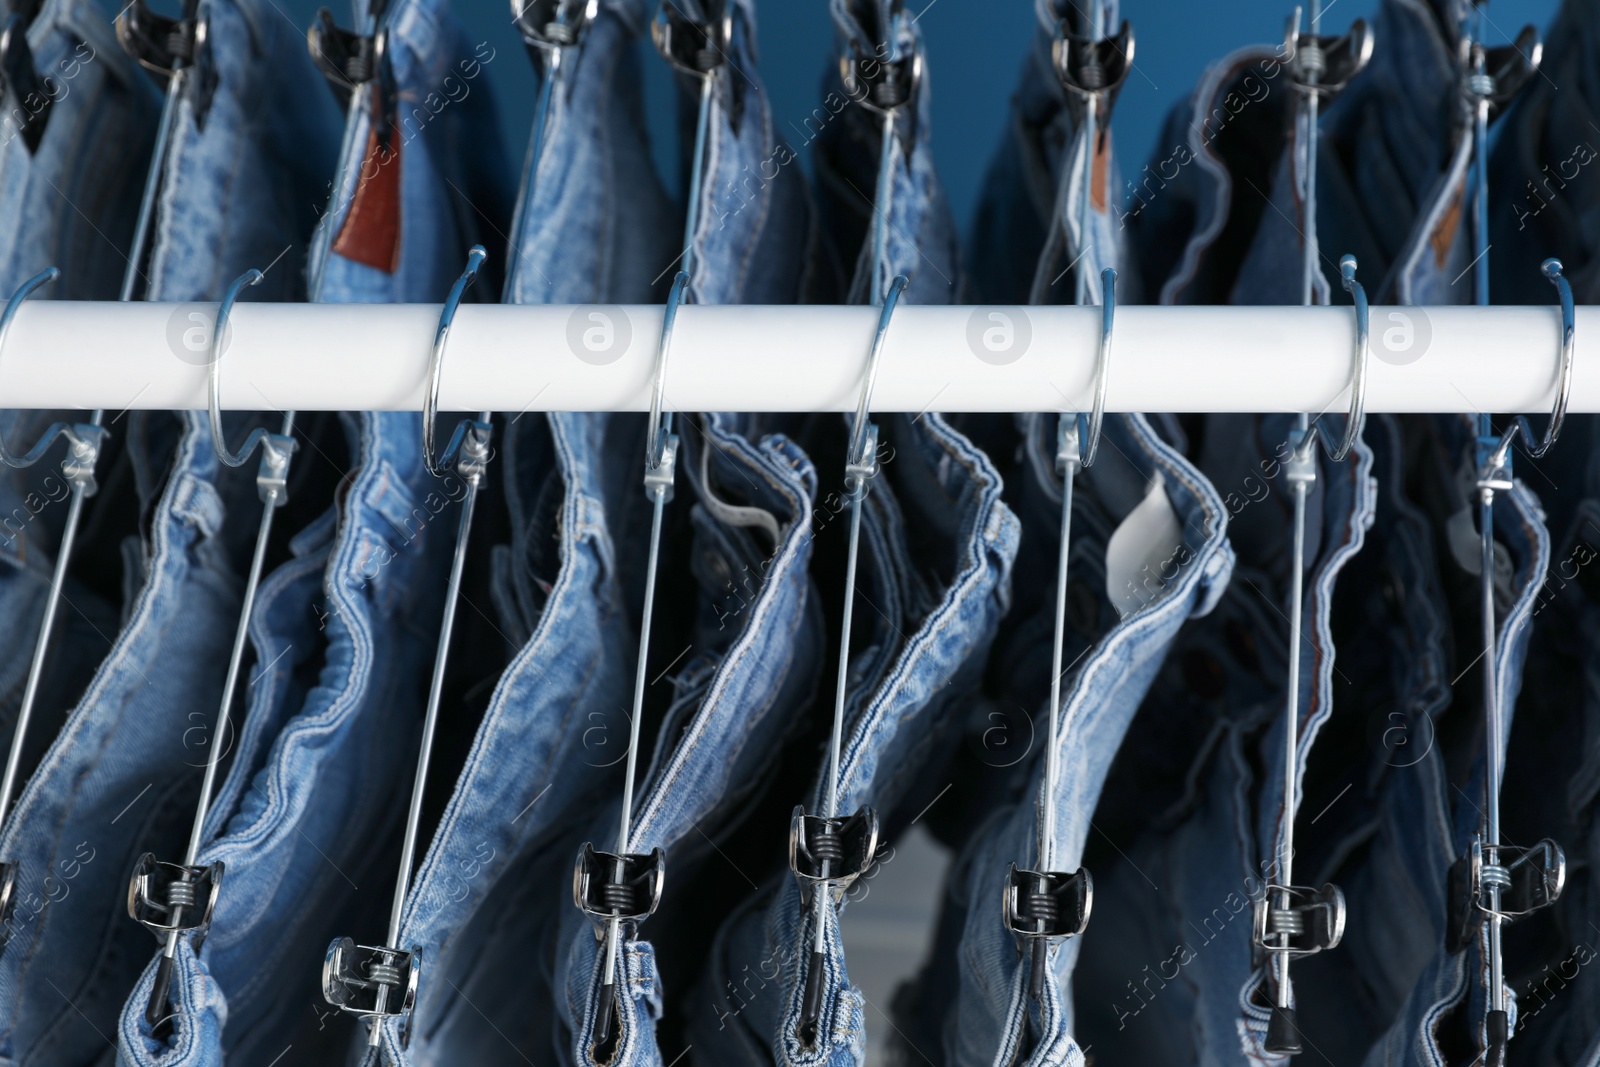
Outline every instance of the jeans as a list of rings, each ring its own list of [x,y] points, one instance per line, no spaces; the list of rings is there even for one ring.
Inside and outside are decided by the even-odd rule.
[[[483,68],[498,57],[487,43],[472,43],[463,25],[442,0],[407,0],[389,6],[387,21],[396,106],[389,155],[376,151],[370,109],[362,109],[350,139],[357,158],[322,193],[332,204],[320,213],[306,276],[312,285],[322,269],[324,291],[311,297],[332,302],[408,302],[441,300],[463,268],[467,248],[480,243],[490,252],[473,293],[478,300],[490,299],[500,275],[513,195],[511,167],[499,135],[495,100]],[[339,252],[357,224],[350,219],[355,205],[384,179],[383,170],[399,166],[395,227],[399,253],[381,268]]]
[[[129,248],[141,191],[139,177],[146,172],[160,103],[152,80],[117,43],[109,11],[93,0],[50,0],[42,5],[27,35],[38,73],[53,80],[54,89],[46,106],[39,100],[19,102],[9,90],[5,100],[8,119],[0,134],[0,215],[9,222],[0,231],[0,285],[8,296],[25,279],[52,264],[62,269],[62,277],[37,295],[59,299],[115,299],[127,264],[118,251]],[[34,113],[28,124],[45,123],[37,151],[30,151],[12,113]]]
[[[1600,105],[1594,79],[1600,55],[1592,31],[1598,13],[1592,0],[1566,0],[1545,36],[1541,73],[1527,83],[1501,119],[1489,163],[1492,256],[1490,266],[1492,291],[1498,303],[1547,303],[1554,293],[1537,269],[1546,256],[1560,257],[1578,304],[1591,304],[1600,299],[1600,258],[1596,258],[1595,192],[1590,171],[1600,142],[1590,124]],[[1573,86],[1570,92],[1557,92],[1555,86]]]
[[[1010,565],[1016,551],[1018,527],[1015,517],[999,500],[1000,480],[987,458],[939,420],[925,419],[926,431],[897,416],[885,438],[895,450],[866,501],[862,537],[862,566],[841,763],[838,810],[846,814],[868,803],[882,813],[887,838],[938,793],[944,781],[937,776],[960,726],[963,697],[974,687],[998,618],[1007,606]],[[818,1047],[808,1048],[799,1036],[801,1007],[813,935],[814,913],[787,872],[745,901],[716,934],[710,966],[690,1011],[689,1034],[698,1063],[859,1063],[864,1053],[865,1001],[848,980],[837,922],[828,923]],[[806,799],[807,811],[818,811],[824,786],[819,781]]]
[[[556,414],[510,419],[489,475],[491,491],[502,488],[509,540],[492,549],[490,586],[497,646],[503,641],[511,657],[488,668],[498,676],[436,830],[417,868],[405,905],[401,941],[419,951],[424,965],[416,1008],[408,1023],[382,1026],[383,1058],[397,1064],[521,1062],[546,1056],[555,1041],[553,951],[556,919],[570,906],[571,866],[583,820],[617,792],[635,643],[629,575],[642,545],[630,524],[642,507],[639,420],[626,416]],[[637,42],[646,18],[642,3],[604,3],[553,87],[546,143],[519,209],[527,219],[521,247],[512,250],[509,302],[590,304],[647,302],[662,290],[655,278],[673,256],[673,211],[651,168],[643,127]],[[617,306],[595,306],[587,314],[604,317],[614,340],[628,323]],[[453,663],[471,661],[473,651],[458,630]]]
[[[685,661],[635,801],[629,851],[666,850],[674,889],[644,929],[627,935],[621,945],[623,972],[633,977],[620,1003],[615,1064],[664,1064],[671,1058],[658,1047],[655,1020],[664,1006],[660,972],[691,974],[706,949],[705,928],[719,919],[717,883],[743,883],[741,866],[729,871],[716,843],[738,825],[769,781],[785,733],[810,700],[823,664],[823,622],[809,576],[817,476],[799,447],[780,434],[751,440],[733,429],[753,422],[731,416],[707,416],[704,443],[689,449],[690,463],[703,448],[715,457],[714,480],[695,485],[703,501],[693,508],[690,568],[699,586],[691,656]],[[569,906],[562,915],[557,952],[558,1012],[572,1045],[562,1062],[594,1063],[594,1021],[601,990],[603,949],[588,918]],[[737,492],[745,509],[761,508],[775,519],[781,539],[775,546],[752,525],[741,527],[708,503]],[[611,849],[619,812],[615,802],[590,827],[596,847]],[[657,946],[637,935],[659,932],[665,938],[658,955]],[[697,872],[710,865],[702,883]]]
[[[714,76],[712,111],[709,123],[696,232],[692,236],[694,251],[689,301],[696,304],[822,302],[831,300],[834,278],[817,247],[823,235],[794,146],[778,132],[757,65],[755,3],[751,0],[729,2],[733,29],[720,72]],[[681,142],[685,158],[694,151],[693,124],[699,105],[700,79],[685,79],[680,101],[686,133]]]
[[[1367,1065],[1441,1064],[1480,1056],[1487,980],[1483,937],[1463,951],[1449,952],[1445,944],[1448,866],[1466,849],[1482,818],[1485,758],[1482,735],[1481,675],[1471,662],[1481,651],[1476,605],[1479,589],[1476,533],[1458,517],[1441,553],[1443,585],[1452,602],[1452,617],[1463,621],[1455,638],[1453,675],[1460,675],[1437,737],[1437,756],[1416,764],[1422,774],[1396,776],[1395,799],[1386,803],[1384,836],[1394,842],[1374,854],[1370,872],[1360,877],[1378,885],[1387,905],[1398,879],[1420,886],[1417,908],[1398,959],[1413,960],[1432,952],[1420,969],[1394,967],[1388,981],[1400,1006],[1393,1022],[1366,1056]],[[1495,502],[1495,595],[1498,629],[1496,670],[1500,703],[1508,734],[1513,730],[1532,620],[1550,562],[1550,541],[1537,500],[1519,480],[1512,491],[1498,493]],[[1449,529],[1447,516],[1475,515],[1474,497],[1446,475],[1463,469],[1462,457],[1469,454],[1475,429],[1469,417],[1429,419],[1408,448],[1435,468],[1433,499],[1422,501],[1436,529]],[[1517,990],[1508,988],[1508,1007],[1513,1034],[1517,1025]],[[1414,969],[1418,975],[1406,996],[1404,980]],[[1520,931],[1511,925],[1505,938],[1512,946]],[[1404,873],[1385,868],[1403,862]],[[1505,751],[1506,735],[1494,742]],[[1382,938],[1381,924],[1372,939]]]
[[[1100,302],[1101,271],[1106,267],[1119,268],[1117,298],[1126,304],[1140,302],[1140,274],[1129,266],[1128,236],[1121,209],[1123,182],[1109,129],[1100,129],[1093,156],[1086,239],[1081,233],[1083,192],[1081,168],[1087,132],[1075,122],[1080,106],[1063,88],[1053,64],[1051,46],[1057,35],[1054,22],[1035,33],[1012,104],[1010,131],[987,170],[974,231],[970,278],[973,300],[980,302],[1072,303],[1075,299],[1074,277],[1083,273],[1092,302]],[[1116,32],[1116,0],[1096,3],[1101,26]],[[1049,0],[1057,20],[1067,13],[1068,5]],[[1088,253],[1068,271],[1080,248]]]
[[[829,63],[824,83],[824,103],[830,118],[806,143],[813,145],[822,223],[832,251],[849,280],[849,303],[870,303],[881,300],[896,272],[907,275],[910,284],[901,298],[906,303],[941,304],[957,302],[961,284],[957,228],[934,167],[929,143],[931,88],[926,68],[913,98],[902,106],[896,124],[897,146],[891,157],[892,172],[887,182],[888,206],[874,204],[861,191],[877,191],[882,122],[880,115],[857,102],[863,90],[840,84],[838,62]],[[841,55],[878,56],[884,40],[890,42],[891,60],[923,51],[921,30],[903,11],[886,33],[880,29],[882,0],[829,0],[838,38],[836,48]],[[881,226],[885,251],[883,263],[871,264],[873,224]]]
[[[562,74],[553,89],[547,143],[519,211],[529,219],[506,303],[654,302],[664,297],[672,281],[669,266],[680,251],[682,221],[655,175],[644,121],[639,40],[654,9],[644,0],[605,0],[586,30],[577,63],[562,63]],[[591,349],[597,359],[610,352]],[[638,477],[630,462],[629,480]]]
[[[1207,624],[1183,633],[1128,734],[1146,740],[1125,746],[1112,770],[1106,793],[1120,798],[1136,778],[1147,794],[1141,805],[1100,827],[1121,853],[1104,855],[1104,877],[1098,865],[1095,923],[1079,949],[1080,990],[1095,991],[1078,1003],[1079,1040],[1115,1060],[1212,1064],[1262,1061],[1268,1008],[1257,992],[1264,975],[1251,964],[1250,907],[1276,879],[1283,805],[1284,681],[1290,649],[1282,607],[1293,560],[1289,552],[1291,493],[1282,478],[1285,436],[1293,423],[1286,417],[1207,416],[1198,464],[1218,490],[1230,514],[1229,539],[1240,560],[1233,582]],[[1334,662],[1330,622],[1336,578],[1361,545],[1375,505],[1371,452],[1359,443],[1345,462],[1334,464],[1317,453],[1317,480],[1307,502],[1304,643],[1298,710],[1302,781],[1307,753],[1331,711]]]
[[[204,415],[131,414],[125,428],[143,510],[149,514],[148,542],[124,542],[124,579],[130,592],[122,628],[112,649],[20,796],[0,846],[20,867],[14,934],[0,962],[0,1052],[5,1062],[94,1063],[108,1054],[105,1038],[148,956],[150,937],[124,914],[128,875],[141,852],[178,860],[187,836],[210,732],[201,725],[212,721],[237,611],[243,560],[221,540],[224,500]]]
[[[262,269],[265,279],[251,290],[249,299],[298,300],[306,296],[302,266],[335,159],[338,137],[338,111],[308,56],[304,36],[266,0],[207,0],[200,10],[217,79],[213,93],[202,92],[206,79],[187,75],[163,171],[156,223],[159,231],[148,263],[148,298],[172,300],[215,300],[245,269]]]
[[[1068,582],[1106,590],[1106,609],[1095,620],[1091,647],[1066,649],[1074,671],[1064,681],[1052,870],[1072,871],[1080,865],[1102,783],[1144,694],[1184,620],[1207,611],[1223,593],[1232,565],[1221,496],[1139,416],[1114,416],[1105,423],[1106,446],[1074,490],[1073,540]],[[1028,955],[1003,925],[998,907],[1009,863],[1036,868],[1039,816],[1044,785],[1042,754],[1031,757],[1028,785],[1033,800],[1000,807],[956,862],[961,884],[950,884],[944,924],[960,921],[960,939],[947,959],[937,954],[922,976],[920,995],[928,1017],[919,1029],[942,1046],[944,1064],[1082,1063],[1082,1053],[1073,1033],[1071,979],[1079,939],[1052,944],[1042,1002],[1036,1007],[1028,992]],[[1135,569],[1125,561],[1120,548],[1131,539],[1145,541]],[[951,982],[951,971],[960,976],[952,1003],[933,987]],[[1119,532],[1115,562],[1108,562],[1107,542]],[[1048,656],[1048,647],[1032,641],[1036,655]],[[1032,457],[1054,456],[1035,448]]]
[[[381,844],[396,827],[401,786],[415,752],[408,724],[420,710],[454,509],[466,488],[455,478],[435,480],[425,470],[416,415],[368,412],[345,420],[354,475],[342,508],[330,511],[292,542],[297,557],[263,581],[251,629],[257,663],[269,665],[254,677],[237,752],[216,797],[200,862],[223,861],[228,871],[203,953],[185,940],[173,990],[180,1017],[167,1035],[155,1037],[142,1016],[151,970],[122,1013],[123,1063],[220,1064],[224,1056],[271,1059],[306,1018],[305,1001],[290,991],[309,986],[329,942],[354,904],[353,886],[371,883],[359,904],[376,911],[389,870]],[[436,299],[450,284],[495,202],[486,196],[476,213],[457,203],[450,186],[467,191],[492,186],[451,151],[456,138],[472,138],[479,159],[495,159],[493,112],[485,85],[469,86],[467,94],[420,128],[409,122],[396,132],[404,195],[400,209],[403,254],[390,272],[335,254],[327,260],[320,297],[333,302]],[[461,30],[438,5],[416,0],[391,12],[390,53],[401,100],[430,91],[447,75],[464,80],[471,51]],[[351,198],[346,190],[324,225],[343,223]],[[302,1050],[317,1037],[294,1038]],[[321,97],[306,103],[332,111]]]

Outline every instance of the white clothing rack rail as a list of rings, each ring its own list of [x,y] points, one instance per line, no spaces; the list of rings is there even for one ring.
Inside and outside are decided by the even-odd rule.
[[[1107,399],[1109,411],[1340,411],[1347,407],[1355,318],[1351,307],[1120,307],[1116,310]],[[1010,412],[1088,409],[1102,313],[1098,307],[901,307],[893,317],[873,400],[878,411]],[[441,411],[647,411],[662,307],[467,305],[455,319],[443,374]],[[216,304],[31,301],[21,307],[0,355],[0,408],[204,409],[211,326]],[[222,404],[227,409],[420,410],[438,305],[326,305],[238,303],[223,347]],[[666,378],[666,403],[675,410],[844,411],[854,408],[879,311],[870,307],[685,306],[679,313]],[[1551,307],[1372,307],[1369,412],[1544,412],[1553,404],[1559,358],[1560,310]],[[1600,413],[1600,307],[1579,307],[1570,411]]]

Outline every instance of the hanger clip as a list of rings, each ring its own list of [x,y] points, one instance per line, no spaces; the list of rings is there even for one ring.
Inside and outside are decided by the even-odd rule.
[[[922,79],[922,57],[915,48],[903,55],[895,56],[887,45],[870,50],[861,41],[852,41],[840,58],[841,77],[848,97],[879,115],[890,113],[914,101]]]
[[[48,78],[39,74],[27,38],[27,31],[37,13],[37,8],[31,12],[13,11],[0,34],[0,99],[8,95],[15,100],[11,110],[30,154],[36,153],[44,132],[57,87]]]
[[[217,73],[208,44],[208,23],[197,14],[198,3],[190,0],[184,4],[184,14],[175,18],[158,14],[150,9],[145,0],[133,0],[116,18],[116,34],[123,49],[148,71],[163,79],[169,79],[185,68],[195,68],[194,109],[196,127],[203,130],[217,82]]]
[[[1130,24],[1124,20],[1115,36],[1098,39],[1072,34],[1068,20],[1061,19],[1051,50],[1053,67],[1062,87],[1069,93],[1087,102],[1098,97],[1106,101],[1105,111],[1107,115],[1132,66],[1135,44]]]
[[[1336,947],[1342,938],[1346,922],[1346,906],[1342,891],[1330,882],[1319,889],[1303,886],[1268,885],[1253,905],[1253,966],[1261,967],[1268,956],[1285,955],[1292,959],[1311,955]],[[1279,901],[1286,894],[1288,898],[1288,907],[1280,906]]]
[[[848,818],[827,818],[807,815],[802,807],[796,807],[792,817],[789,839],[789,863],[807,899],[816,885],[825,882],[841,893],[871,866],[876,854],[879,837],[878,817],[874,809],[864,805]]]
[[[1015,935],[1026,938],[1066,938],[1081,935],[1087,928],[1093,905],[1093,879],[1086,867],[1070,872],[1043,872],[1021,869],[1013,862],[1009,869],[1003,892],[1003,911],[1005,926]]]
[[[668,1],[659,4],[651,26],[651,35],[657,49],[673,66],[685,73],[696,76],[707,76],[725,62],[732,35],[732,3],[728,4],[720,17],[697,19],[685,12],[679,4]]]
[[[140,857],[129,884],[127,906],[130,917],[152,931],[162,943],[172,931],[204,930],[211,921],[224,871],[224,864],[219,862],[206,866],[188,866],[160,861],[148,852]]]
[[[535,53],[548,49],[557,49],[577,44],[583,32],[598,14],[598,0],[513,0],[512,5],[515,22],[526,46]]]
[[[1530,24],[1523,27],[1513,42],[1507,45],[1487,48],[1465,36],[1461,42],[1461,65],[1466,72],[1463,87],[1464,94],[1471,100],[1487,100],[1493,115],[1508,105],[1537,72],[1542,60],[1542,45],[1535,27]]]
[[[1448,948],[1455,953],[1472,942],[1480,922],[1489,915],[1497,915],[1504,921],[1515,920],[1554,903],[1560,896],[1564,886],[1566,867],[1564,852],[1553,840],[1547,838],[1530,847],[1501,846],[1494,850],[1494,862],[1489,862],[1481,835],[1475,834],[1468,851],[1452,865],[1450,873]],[[1499,907],[1494,907],[1489,891],[1497,886],[1500,893]]]
[[[1343,90],[1351,80],[1365,68],[1373,52],[1374,36],[1365,19],[1357,19],[1346,34],[1337,36],[1300,33],[1301,12],[1298,7],[1288,21],[1284,49],[1289,57],[1287,65],[1291,81],[1299,91],[1317,94],[1327,101]]]
[[[75,487],[81,487],[84,497],[93,496],[97,490],[95,471],[99,453],[109,433],[105,427],[91,424],[73,424],[64,428],[63,433],[68,442],[67,454],[63,459],[60,469],[66,480]]]
[[[382,150],[386,153],[390,147],[397,91],[388,50],[388,31],[382,20],[386,3],[373,2],[369,14],[378,28],[371,36],[340,28],[328,8],[321,8],[307,34],[310,55],[343,107],[347,106],[352,93],[373,80],[378,81],[373,103],[372,129]]]
[[[660,847],[647,854],[617,854],[598,851],[587,842],[580,852],[574,871],[573,893],[576,904],[595,924],[597,938],[603,938],[608,925],[614,918],[626,923],[640,923],[654,913],[661,899],[665,872],[665,853]]]
[[[421,969],[421,955],[417,950],[406,951],[384,946],[358,945],[346,936],[332,941],[325,958],[322,977],[323,994],[327,1003],[353,1015],[369,1018],[409,1016],[415,1004]]]

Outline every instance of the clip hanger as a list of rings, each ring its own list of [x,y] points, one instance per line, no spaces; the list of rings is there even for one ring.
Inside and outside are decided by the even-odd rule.
[[[1498,639],[1494,592],[1493,494],[1512,489],[1511,448],[1518,433],[1527,433],[1527,446],[1539,457],[1549,449],[1559,431],[1570,386],[1572,323],[1569,291],[1558,261],[1546,261],[1544,272],[1562,295],[1563,330],[1560,381],[1550,425],[1537,445],[1525,419],[1514,421],[1509,431],[1497,439],[1488,413],[1479,413],[1475,447],[1479,498],[1481,569],[1480,577],[1485,731],[1485,808],[1481,827],[1467,856],[1459,858],[1452,871],[1453,911],[1470,913],[1453,930],[1480,919],[1485,923],[1488,943],[1484,1067],[1504,1067],[1510,1035],[1502,946],[1502,923],[1515,916],[1505,910],[1504,894],[1518,889],[1501,857],[1512,852],[1501,845],[1499,789],[1503,771],[1503,722],[1497,665]],[[1488,129],[1491,116],[1508,104],[1537,68],[1543,53],[1532,27],[1525,27],[1511,48],[1490,50],[1482,46],[1482,5],[1473,3],[1462,42],[1463,92],[1473,112],[1472,175],[1475,304],[1486,307],[1490,301],[1488,218]],[[1534,866],[1544,866],[1547,902],[1559,894],[1564,876],[1564,859],[1553,842],[1545,841]],[[1519,862],[1519,872],[1533,869]]]
[[[67,455],[60,467],[73,492],[33,653],[0,784],[0,829],[4,826],[17,785],[26,735],[38,692],[84,499],[96,491],[94,468],[107,431],[97,423],[73,424],[58,422],[51,425],[32,448],[20,456],[11,453],[0,439],[0,461],[10,468],[26,468],[38,462],[60,437],[67,440]],[[0,315],[0,350],[21,305],[34,291],[58,278],[61,272],[53,266],[27,280],[15,292]],[[8,941],[19,868],[14,862],[0,861],[0,954]]]
[[[207,20],[199,14],[199,0],[184,0],[181,14],[176,18],[159,14],[150,8],[146,0],[133,0],[118,14],[115,25],[118,39],[124,50],[148,71],[168,81],[168,99],[175,100],[192,78],[195,86],[194,113],[197,128],[203,131],[218,81],[218,75],[209,44]],[[157,141],[167,129],[168,118],[164,111]]]
[[[1058,422],[1056,467],[1063,480],[1057,566],[1051,679],[1042,788],[1039,801],[1037,869],[1028,870],[1011,863],[1003,888],[1002,913],[1006,928],[1030,946],[1029,994],[1037,999],[1043,996],[1049,943],[1082,934],[1086,930],[1093,907],[1093,878],[1085,867],[1069,872],[1053,871],[1056,815],[1056,793],[1060,772],[1061,688],[1065,631],[1073,491],[1076,473],[1092,466],[1101,439],[1115,311],[1115,269],[1108,267],[1102,271],[1101,283],[1104,299],[1092,404],[1090,413],[1062,413]]]
[[[1500,829],[1500,785],[1504,771],[1501,739],[1505,736],[1496,665],[1498,646],[1493,574],[1493,505],[1495,493],[1513,489],[1512,447],[1520,435],[1531,457],[1544,456],[1559,436],[1570,394],[1575,344],[1575,316],[1572,294],[1560,261],[1551,257],[1540,266],[1543,274],[1557,289],[1560,298],[1561,350],[1553,408],[1543,436],[1535,434],[1526,416],[1517,416],[1508,431],[1498,437],[1486,431],[1487,416],[1480,416],[1480,434],[1476,443],[1480,521],[1481,569],[1480,584],[1485,666],[1484,679],[1486,750],[1484,819],[1466,854],[1458,858],[1451,870],[1449,939],[1453,950],[1465,946],[1482,922],[1487,928],[1489,946],[1485,1067],[1503,1067],[1510,1031],[1503,976],[1502,925],[1550,904],[1560,896],[1565,882],[1565,856],[1559,845],[1549,837],[1528,848],[1502,844]]]
[[[372,101],[372,130],[382,151],[387,152],[391,146],[397,93],[389,47],[387,20],[389,0],[369,0],[361,29],[356,31],[340,28],[328,7],[319,8],[307,34],[308,48],[312,59],[341,103],[347,107],[347,134],[352,118],[361,108],[360,89],[370,82],[377,82]],[[344,174],[342,153],[339,174]]]
[[[652,508],[652,517],[625,771],[616,852],[600,852],[587,842],[580,851],[574,875],[574,903],[590,918],[604,943],[600,979],[601,988],[594,1029],[593,1048],[605,1049],[616,1036],[615,1026],[620,1013],[616,991],[621,938],[654,912],[660,900],[665,874],[665,854],[659,847],[648,854],[630,853],[631,816],[665,504],[673,498],[678,439],[672,431],[673,413],[665,407],[664,387],[677,311],[686,298],[690,276],[682,269],[675,276],[665,309],[654,374],[643,483]]]
[[[876,811],[865,805],[847,819],[838,816],[839,777],[849,670],[849,658],[862,514],[866,497],[877,474],[878,430],[870,419],[870,403],[892,316],[909,279],[897,274],[886,292],[865,370],[846,458],[845,485],[851,512],[833,718],[822,816],[811,816],[798,806],[792,817],[789,844],[790,865],[814,914],[814,935],[802,1007],[801,1037],[813,1045],[818,1039],[828,915],[851,883],[868,869],[875,858],[879,833]]]
[[[165,944],[144,1018],[153,1028],[168,1017],[169,993],[179,935],[194,931],[197,951],[209,927],[224,873],[224,864],[196,865],[224,746],[224,739],[247,641],[254,600],[259,586],[274,515],[286,501],[288,467],[297,442],[292,437],[295,412],[285,411],[281,431],[275,435],[261,428],[253,430],[237,453],[229,452],[223,434],[220,405],[220,366],[232,307],[242,289],[259,283],[264,275],[252,269],[230,284],[219,306],[212,335],[208,403],[213,448],[219,461],[232,468],[243,465],[259,444],[262,454],[257,480],[263,511],[249,568],[219,710],[215,742],[207,759],[183,863],[160,862],[151,852],[141,855],[130,881],[127,900],[129,916],[152,931]]]
[[[1316,480],[1315,444],[1320,428],[1302,411],[1288,437],[1290,455],[1284,465],[1285,480],[1293,492],[1292,548],[1283,776],[1284,812],[1274,881],[1253,905],[1253,964],[1265,967],[1276,988],[1263,1046],[1268,1054],[1297,1055],[1304,1049],[1293,1002],[1290,966],[1292,959],[1336,947],[1345,928],[1345,901],[1338,886],[1306,887],[1293,884],[1294,831],[1300,775],[1299,734],[1301,649],[1304,607],[1306,503]],[[1364,20],[1357,20],[1347,34],[1335,38],[1321,35],[1321,0],[1310,0],[1308,32],[1301,33],[1302,9],[1297,6],[1288,21],[1285,45],[1292,84],[1296,87],[1304,137],[1295,139],[1293,150],[1301,154],[1300,181],[1302,252],[1302,306],[1315,305],[1320,253],[1316,222],[1318,119],[1321,104],[1337,95],[1367,64],[1373,49],[1372,33]],[[1356,349],[1350,385],[1351,405],[1343,437],[1337,446],[1322,442],[1332,461],[1343,461],[1359,437],[1363,426],[1369,347],[1368,305],[1363,287],[1355,280],[1356,259],[1348,254],[1339,261],[1342,285],[1353,297],[1356,316]]]
[[[462,298],[475,281],[487,253],[481,245],[471,247],[466,267],[451,289],[441,309],[432,349],[422,417],[422,442],[426,466],[435,477],[459,476],[468,488],[463,497],[403,838],[402,849],[385,942],[381,945],[360,945],[347,936],[333,940],[324,959],[321,982],[326,1002],[367,1022],[369,1047],[380,1045],[383,1020],[397,1016],[405,1020],[402,1043],[409,1040],[409,1017],[415,1003],[423,961],[419,949],[399,947],[422,812],[422,805],[476,501],[486,471],[492,434],[492,412],[481,412],[477,419],[461,419],[442,456],[436,454],[434,433],[447,339]]]

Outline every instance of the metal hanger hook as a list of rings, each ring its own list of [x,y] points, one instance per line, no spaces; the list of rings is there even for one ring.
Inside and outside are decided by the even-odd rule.
[[[1558,438],[1568,408],[1574,363],[1575,339],[1575,315],[1574,300],[1570,285],[1564,275],[1564,266],[1558,258],[1550,257],[1541,263],[1541,273],[1556,287],[1560,299],[1562,322],[1561,353],[1556,400],[1543,436],[1535,435],[1526,416],[1518,415],[1512,429],[1506,436],[1508,443],[1520,430],[1530,457],[1538,459],[1546,454]]]
[[[251,269],[230,284],[219,306],[212,334],[209,367],[208,409],[213,447],[218,460],[230,467],[243,466],[260,442],[269,450],[277,446],[270,431],[259,427],[251,431],[237,453],[230,453],[225,442],[221,416],[220,391],[220,369],[224,340],[233,306],[239,294],[245,287],[259,284],[263,278],[262,271]]]
[[[664,393],[666,372],[677,312],[687,298],[687,290],[690,279],[687,271],[680,270],[675,276],[665,307],[661,335],[658,347],[653,382],[646,457],[647,472],[659,470],[667,454],[668,440],[672,431],[672,413],[664,410]]]
[[[464,434],[465,422],[459,427],[444,455],[436,458],[434,426],[438,411],[438,402],[442,376],[443,357],[448,335],[460,303],[466,292],[477,279],[478,272],[487,255],[484,245],[476,244],[470,249],[466,267],[452,287],[442,307],[430,358],[427,390],[425,394],[422,424],[424,458],[430,472],[437,477],[447,476],[451,470],[450,454]]]
[[[70,450],[88,462],[88,469],[93,469],[94,461],[93,457],[105,432],[97,426],[73,426],[68,422],[54,422],[38,439],[38,443],[18,457],[5,447],[5,440],[0,437],[0,462],[9,467],[33,467],[60,437],[66,437]],[[43,286],[48,285],[62,275],[60,267],[46,267],[21,285],[6,303],[5,312],[0,312],[0,350],[5,349],[6,334],[11,334],[11,322],[26,299]]]
[[[1081,466],[1084,470],[1091,466],[1097,453],[1102,431],[1107,390],[1109,364],[1113,333],[1116,302],[1114,289],[1117,276],[1115,268],[1106,267],[1101,273],[1103,295],[1101,332],[1097,356],[1095,385],[1091,411],[1084,426],[1081,413],[1079,419],[1085,440],[1082,450]]]
[[[847,481],[852,494],[859,490],[875,470],[871,454],[872,446],[869,442],[869,418],[870,404],[891,320],[900,296],[908,286],[909,280],[905,274],[895,275],[888,286],[865,370],[861,392],[852,429],[847,461]]]
[[[1365,418],[1365,397],[1370,359],[1369,305],[1364,288],[1356,279],[1357,261],[1353,255],[1347,254],[1340,259],[1341,285],[1353,298],[1356,320],[1356,337],[1350,385],[1351,403],[1344,435],[1337,447],[1330,447],[1325,436],[1322,442],[1329,458],[1336,462],[1341,461],[1347,456],[1363,430]]]

